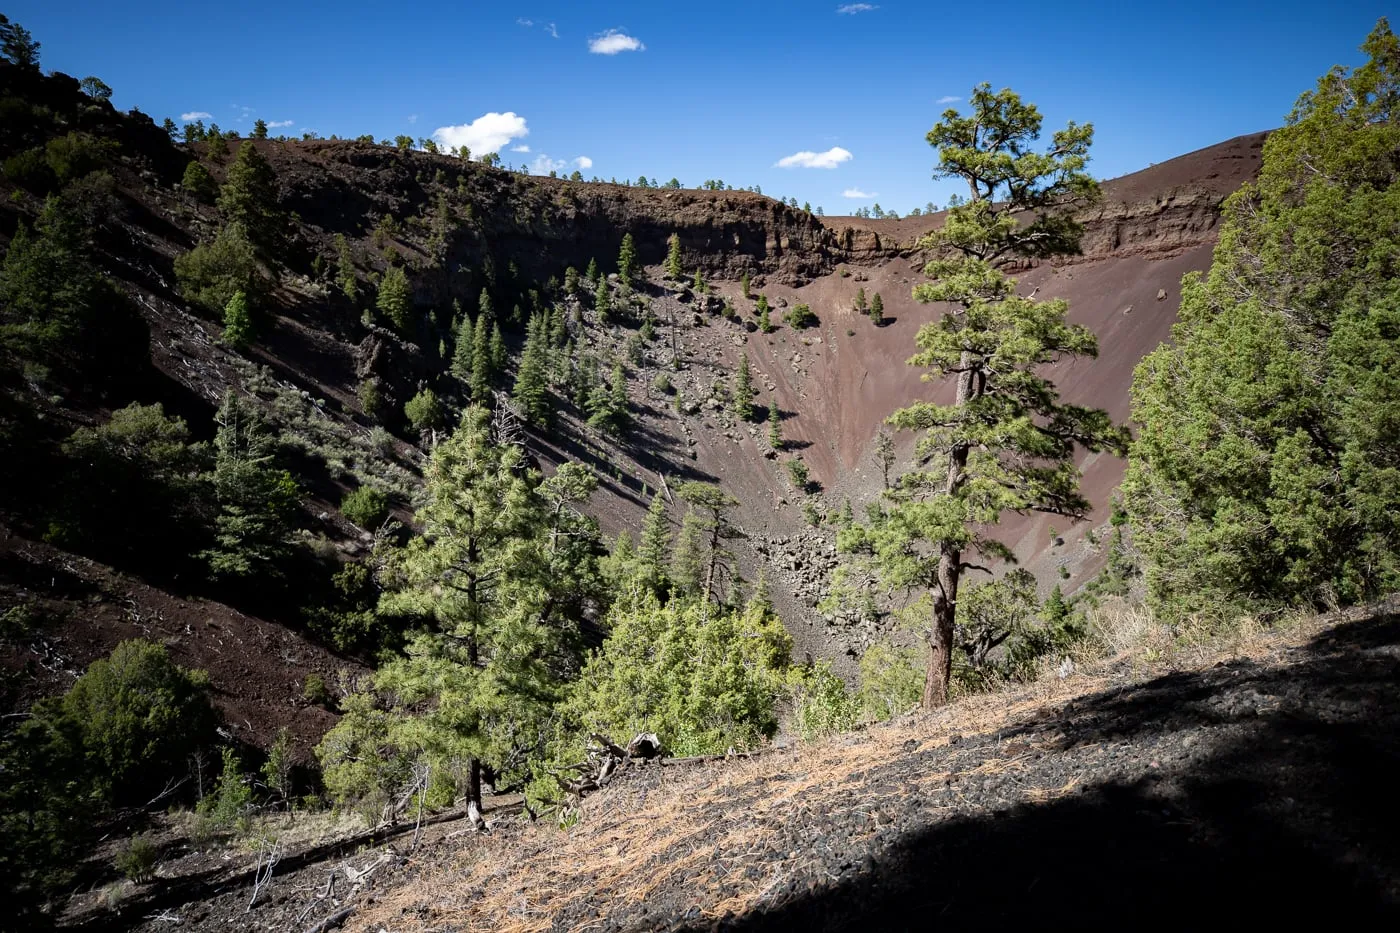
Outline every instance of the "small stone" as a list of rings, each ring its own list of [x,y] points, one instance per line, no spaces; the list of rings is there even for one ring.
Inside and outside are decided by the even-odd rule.
[[[1167,291],[1163,288],[1159,288],[1157,292],[1156,299],[1159,301],[1165,300],[1167,297]]]

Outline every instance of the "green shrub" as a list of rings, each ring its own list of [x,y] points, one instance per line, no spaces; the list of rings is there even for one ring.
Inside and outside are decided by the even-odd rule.
[[[196,811],[201,819],[201,828],[205,833],[246,829],[253,804],[253,790],[248,777],[242,772],[240,759],[232,748],[225,747],[222,751],[222,766],[215,791],[199,802]]]
[[[115,867],[126,877],[134,883],[141,883],[151,880],[154,876],[158,858],[158,849],[147,836],[137,835],[132,837],[118,853],[115,859]]]
[[[312,704],[329,709],[333,707],[334,699],[324,679],[320,674],[314,672],[307,674],[304,681],[303,692],[303,698]]]
[[[784,320],[795,329],[800,329],[815,325],[819,320],[808,304],[801,303],[792,306],[784,316]]]
[[[623,742],[642,731],[656,732],[670,753],[679,756],[724,752],[728,747],[749,748],[775,733],[777,727],[776,704],[784,689],[784,676],[791,648],[791,638],[765,604],[753,602],[741,613],[674,599],[663,607],[649,592],[633,601],[618,601],[608,618],[610,633],[600,650],[590,658],[564,707],[565,718],[578,726],[577,737],[596,730]]]
[[[810,481],[810,474],[807,465],[800,459],[794,459],[787,462],[787,468],[792,484],[800,491],[806,491]]]
[[[362,486],[344,495],[341,504],[341,511],[347,519],[364,528],[370,529],[380,526],[388,514],[388,498],[382,491],[370,486]]]
[[[859,703],[848,691],[843,681],[833,672],[829,661],[822,660],[811,666],[794,671],[789,680],[793,706],[788,727],[805,740],[809,741],[833,734],[852,730],[859,722]]]
[[[120,643],[108,658],[95,661],[59,702],[62,719],[77,737],[90,772],[107,799],[115,803],[143,802],[173,776],[183,772],[187,758],[213,736],[214,714],[207,695],[208,677],[202,672],[186,670],[171,661],[164,646],[140,639]]]
[[[410,424],[415,430],[424,431],[441,425],[444,417],[444,410],[437,396],[431,389],[425,388],[419,392],[404,405],[404,412]]]
[[[42,148],[34,148],[17,153],[4,160],[3,167],[5,177],[14,184],[40,194],[47,192],[54,187],[55,178]]]
[[[920,704],[925,674],[923,652],[918,649],[896,646],[885,640],[874,642],[865,652],[860,659],[860,688],[858,694],[864,716],[871,721],[885,721],[908,712]]]
[[[241,291],[253,303],[266,292],[266,276],[257,258],[252,244],[241,226],[231,223],[222,229],[213,241],[199,244],[189,252],[175,259],[174,267],[180,291],[185,298],[213,313],[222,313],[236,293]]]
[[[360,382],[357,388],[357,393],[362,410],[367,417],[378,418],[383,412],[384,398],[378,378],[370,378]]]
[[[656,391],[662,394],[669,394],[675,390],[670,377],[666,372],[660,372],[652,379],[652,388]]]
[[[219,192],[217,184],[211,175],[199,161],[195,160],[187,165],[182,178],[182,188],[191,195],[201,201],[208,203],[212,202]]]

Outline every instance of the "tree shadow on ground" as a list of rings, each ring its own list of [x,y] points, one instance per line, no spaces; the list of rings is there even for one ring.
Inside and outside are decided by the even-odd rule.
[[[1292,925],[1309,916],[1326,917],[1330,926],[1394,927],[1400,916],[1400,840],[1395,778],[1400,766],[1400,616],[1392,615],[1331,629],[1297,652],[1303,659],[1296,665],[1261,667],[1246,661],[1158,679],[1136,688],[1080,699],[1064,715],[1000,734],[1002,740],[1058,733],[1065,749],[1098,744],[1123,756],[1145,756],[1145,776],[1132,780],[1084,780],[1049,803],[1025,804],[982,818],[954,819],[904,834],[862,864],[841,868],[839,880],[777,892],[772,907],[715,924],[728,930],[923,930],[975,924],[982,928],[1101,929]],[[1191,746],[1183,765],[1161,766],[1152,756],[1184,745]]]

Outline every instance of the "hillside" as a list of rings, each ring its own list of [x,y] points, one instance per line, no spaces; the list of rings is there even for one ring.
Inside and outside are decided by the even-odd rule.
[[[568,830],[530,823],[507,801],[487,810],[489,832],[471,833],[461,818],[427,827],[415,848],[411,821],[379,848],[364,849],[363,837],[287,855],[255,910],[248,910],[253,858],[203,873],[196,853],[168,868],[170,887],[124,892],[121,911],[147,918],[134,928],[200,930],[306,928],[328,919],[348,930],[773,930],[920,929],[932,922],[1115,929],[1149,914],[1155,923],[1198,923],[1203,910],[1218,922],[1284,922],[1312,910],[1364,927],[1391,925],[1400,914],[1400,863],[1394,850],[1386,766],[1396,762],[1400,631],[1393,603],[1327,618],[1304,619],[1280,632],[1246,631],[1225,642],[1175,643],[1165,630],[1072,674],[810,745],[772,750],[747,760],[652,764],[622,773],[614,786],[586,801],[581,822]],[[94,899],[76,917],[99,922]]]
[[[843,672],[875,633],[815,609],[835,561],[831,530],[810,528],[801,503],[830,512],[847,498],[858,508],[878,496],[881,480],[870,449],[883,417],[910,399],[930,394],[906,359],[917,328],[940,313],[909,298],[923,260],[914,244],[942,215],[886,221],[810,216],[750,192],[669,191],[531,177],[422,152],[337,141],[252,141],[275,171],[278,206],[292,218],[282,276],[260,339],[243,355],[218,343],[210,314],[187,303],[175,291],[173,260],[215,229],[216,209],[178,186],[183,167],[193,154],[221,181],[233,160],[200,142],[187,155],[144,117],[86,101],[63,76],[35,79],[4,65],[3,80],[121,148],[112,165],[115,201],[97,228],[106,270],[134,300],[148,330],[152,372],[141,376],[137,395],[183,417],[201,437],[226,389],[252,390],[271,410],[294,411],[317,426],[311,440],[299,440],[309,461],[303,523],[342,557],[366,554],[369,539],[337,514],[336,506],[351,477],[369,471],[397,494],[394,509],[406,518],[422,454],[398,439],[379,462],[356,388],[376,379],[392,412],[445,368],[429,335],[410,342],[379,326],[365,326],[329,279],[337,235],[346,237],[362,291],[393,257],[408,266],[414,304],[431,310],[474,305],[483,283],[497,285],[499,303],[528,302],[531,287],[595,259],[608,264],[625,232],[636,238],[640,261],[656,268],[674,231],[688,270],[699,269],[713,295],[660,284],[641,288],[660,333],[627,376],[637,429],[621,443],[584,425],[579,412],[565,406],[554,431],[529,433],[529,449],[546,468],[570,457],[594,466],[602,482],[589,507],[609,533],[639,527],[651,492],[688,478],[718,481],[738,500],[739,564],[747,580],[767,576],[778,609],[804,655],[833,657]],[[1021,288],[1070,299],[1072,317],[1100,336],[1101,357],[1065,365],[1056,377],[1068,400],[1103,405],[1118,419],[1126,417],[1128,384],[1137,359],[1163,339],[1174,318],[1181,274],[1207,266],[1223,197],[1256,172],[1262,136],[1235,139],[1104,184],[1103,201],[1086,213],[1083,255],[1023,271]],[[237,609],[161,595],[172,584],[141,569],[144,580],[106,585],[107,598],[133,601],[137,617],[177,603],[168,624],[188,634],[171,640],[178,659],[211,670],[226,712],[254,738],[274,733],[306,674],[350,662],[328,660],[282,609],[238,599]],[[13,600],[35,594],[75,621],[53,633],[61,662],[15,694],[16,700],[56,686],[131,632],[112,615],[61,610],[77,591],[55,582],[39,587],[32,568],[64,565],[63,550],[43,545],[11,503],[6,589]],[[1047,588],[1067,573],[1069,588],[1082,584],[1104,561],[1083,533],[1103,521],[1123,463],[1103,455],[1083,463],[1094,519],[1050,537],[1046,518],[1006,522],[1003,538]],[[215,625],[188,627],[191,618],[230,614],[286,630],[285,672],[265,676],[284,684],[289,697],[243,701],[252,657],[228,665]],[[797,496],[759,426],[736,424],[720,399],[742,354],[750,357],[761,398],[777,401],[786,445],[807,463],[821,497]],[[731,322],[714,313],[723,298],[745,308],[737,280],[742,273],[781,310],[803,301],[821,320],[816,328],[756,333],[747,311]],[[74,396],[50,407],[45,430],[63,432],[104,418],[101,398]],[[7,180],[0,187],[0,232],[9,237],[37,198]],[[886,321],[878,328],[850,309],[857,286],[885,297]],[[31,647],[10,649],[10,669],[34,669]],[[675,388],[670,398],[652,385],[664,370]],[[624,352],[596,334],[599,352]],[[507,327],[507,342],[518,347],[521,334]]]

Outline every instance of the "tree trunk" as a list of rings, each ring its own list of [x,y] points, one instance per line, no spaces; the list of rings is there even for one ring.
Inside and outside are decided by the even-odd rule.
[[[469,804],[474,804],[480,809],[482,805],[482,786],[481,763],[478,758],[470,758],[469,763],[469,769],[470,773],[468,791],[467,795]]]
[[[933,622],[929,636],[929,657],[922,703],[926,710],[946,705],[950,683],[957,595],[962,566],[960,549],[950,544],[943,544],[937,570],[938,580],[934,595]],[[968,445],[959,444],[950,449],[944,495],[954,497],[962,484],[968,456]],[[956,405],[961,408],[981,392],[980,374],[971,370],[972,354],[964,351],[961,359],[963,371],[959,374]]]

